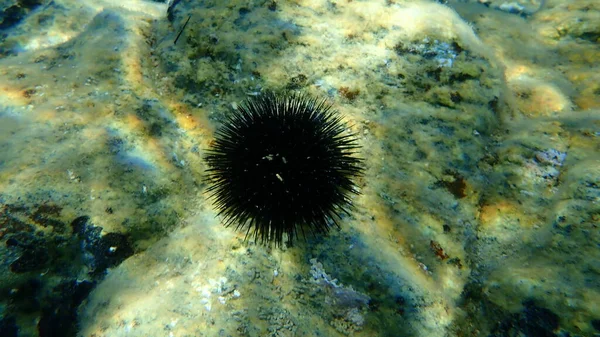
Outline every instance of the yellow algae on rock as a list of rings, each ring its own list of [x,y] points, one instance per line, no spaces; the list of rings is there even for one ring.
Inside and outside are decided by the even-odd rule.
[[[540,81],[522,77],[522,78],[512,80],[510,83],[511,89],[516,92],[517,100],[517,105],[523,114],[532,117],[545,116],[570,110],[572,105],[569,99],[556,87]]]

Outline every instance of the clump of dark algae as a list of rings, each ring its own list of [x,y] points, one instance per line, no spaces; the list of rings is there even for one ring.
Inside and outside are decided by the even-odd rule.
[[[81,216],[75,219],[69,224],[61,213],[63,207],[49,202],[35,206],[5,204],[0,206],[0,266],[2,274],[6,276],[0,281],[0,337],[27,336],[51,337],[56,336],[69,337],[78,335],[77,316],[79,307],[96,285],[104,276],[109,268],[115,267],[134,253],[128,234],[114,233],[104,233],[102,227],[96,226],[91,222],[88,216]]]
[[[327,102],[304,95],[290,94],[278,95],[269,92],[250,99],[241,105],[229,116],[218,131],[206,158],[209,187],[208,191],[226,226],[233,226],[262,243],[274,243],[277,247],[283,243],[285,234],[290,245],[301,235],[305,237],[306,233],[326,234],[332,225],[339,226],[338,221],[343,213],[348,213],[351,207],[351,195],[357,192],[354,181],[362,172],[362,160],[355,156],[359,149],[356,135],[347,132],[347,127],[340,115]]]

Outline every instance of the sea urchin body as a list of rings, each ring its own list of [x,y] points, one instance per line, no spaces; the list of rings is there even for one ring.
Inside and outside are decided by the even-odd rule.
[[[346,132],[346,126],[339,115],[324,101],[301,95],[278,95],[268,93],[250,99],[236,109],[216,133],[216,137],[206,157],[209,192],[226,226],[233,225],[262,242],[273,242],[277,245],[281,245],[285,233],[289,242],[306,233],[321,234],[328,232],[331,223],[336,224],[342,213],[347,213],[350,207],[350,194],[355,192],[353,179],[362,173],[361,160],[354,156],[358,146],[355,135]]]

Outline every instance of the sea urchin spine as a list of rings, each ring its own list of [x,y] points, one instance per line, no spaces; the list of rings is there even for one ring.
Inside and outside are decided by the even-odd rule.
[[[362,173],[362,160],[354,156],[359,148],[355,135],[347,132],[339,114],[326,101],[294,94],[280,96],[272,93],[266,93],[248,100],[236,109],[216,132],[216,137],[205,158],[208,165],[207,174],[209,185],[208,191],[226,226],[234,225],[263,243],[273,242],[280,246],[286,234],[290,243],[302,233],[324,234],[329,230],[331,222],[336,225],[341,213],[348,213],[351,204],[350,195],[356,192],[354,179]]]

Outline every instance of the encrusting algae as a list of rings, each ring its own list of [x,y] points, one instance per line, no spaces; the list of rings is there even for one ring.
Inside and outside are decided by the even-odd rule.
[[[600,96],[598,72],[600,5],[594,0],[303,1],[52,1],[7,1],[2,6],[0,53],[0,266],[0,336],[126,336],[170,335],[290,336],[301,335],[354,336],[563,336],[590,336],[600,332],[598,269],[600,202]],[[259,245],[226,226],[207,196],[206,155],[219,129],[242,103],[269,90],[323,97],[343,116],[344,134],[354,134],[365,169],[348,198],[354,210],[341,216],[339,229],[277,248]]]

